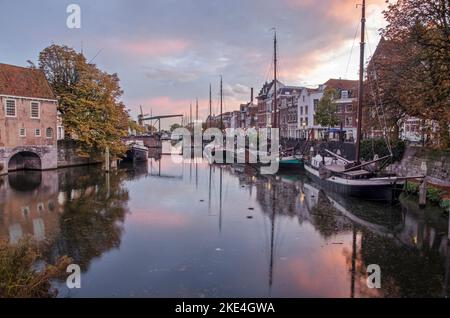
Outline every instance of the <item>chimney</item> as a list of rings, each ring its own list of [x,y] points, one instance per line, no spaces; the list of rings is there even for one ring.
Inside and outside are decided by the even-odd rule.
[[[254,96],[254,90],[252,86],[251,91],[251,96],[250,103],[253,104]]]

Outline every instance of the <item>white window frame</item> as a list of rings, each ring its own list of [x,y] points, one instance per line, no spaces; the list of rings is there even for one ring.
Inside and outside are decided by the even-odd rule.
[[[49,127],[45,129],[45,134],[47,139],[53,139],[54,135],[54,129],[51,127]],[[48,136],[48,129],[51,129],[51,136]]]
[[[40,119],[41,102],[37,101],[31,101],[30,104],[30,118],[33,119]],[[32,114],[33,112],[32,107],[34,103],[38,105],[38,115],[37,117],[33,117]]]
[[[19,129],[19,137],[23,137],[22,138],[26,137],[26,128],[22,127],[20,128]],[[22,136],[21,132],[23,129],[24,134]]]
[[[17,118],[17,101],[16,99],[8,98],[6,99],[5,100],[4,105],[5,117],[10,118]],[[8,101],[13,101],[14,103],[14,116],[8,115],[7,112],[7,105]]]
[[[41,129],[40,128],[36,128],[35,131],[35,137],[41,137],[42,135]],[[39,135],[38,133],[39,131]]]

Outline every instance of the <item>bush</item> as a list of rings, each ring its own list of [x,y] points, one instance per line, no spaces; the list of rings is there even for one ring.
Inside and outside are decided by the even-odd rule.
[[[361,156],[362,160],[367,161],[371,161],[376,153],[380,157],[389,156],[389,151],[386,142],[383,138],[377,138],[375,139],[366,139],[361,142]],[[392,162],[397,162],[402,160],[405,150],[405,144],[403,140],[398,140],[391,143],[393,155]]]
[[[444,192],[440,190],[433,187],[427,187],[427,197],[431,202],[438,203],[441,201],[441,198],[444,193]]]
[[[445,199],[441,201],[440,206],[442,208],[447,212],[450,213],[450,199]]]
[[[44,268],[38,271],[35,268],[39,260],[41,260],[41,256],[39,249],[35,243],[27,239],[20,242],[16,245],[10,245],[5,241],[0,241],[0,298],[31,298],[44,297],[48,298],[57,296],[57,291],[51,288],[51,280],[64,277],[67,266],[71,263],[68,257],[61,257],[55,265],[51,265],[45,264]]]

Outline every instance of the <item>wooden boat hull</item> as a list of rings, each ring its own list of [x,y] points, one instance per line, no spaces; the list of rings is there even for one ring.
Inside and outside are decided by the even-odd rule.
[[[376,201],[393,201],[397,200],[403,189],[405,181],[403,180],[397,180],[397,178],[376,178],[355,180],[353,179],[346,179],[335,176],[333,176],[323,179],[320,176],[319,171],[306,164],[305,169],[309,176],[313,178],[315,182],[319,183],[321,187],[326,188],[326,189],[343,195],[361,198]]]
[[[148,160],[148,149],[139,148],[135,147],[131,147],[131,148],[127,150],[126,155],[124,159],[125,162],[147,162]]]

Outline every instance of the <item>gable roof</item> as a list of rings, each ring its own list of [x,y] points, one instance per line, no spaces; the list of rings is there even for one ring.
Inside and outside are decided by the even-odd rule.
[[[56,99],[56,98],[42,70],[22,67],[0,63],[0,95],[5,95],[23,97],[49,99]]]
[[[333,88],[339,90],[347,90],[351,91],[352,90],[356,92],[358,88],[358,84],[359,84],[358,80],[353,80],[335,79],[329,79],[324,85],[328,88]]]

